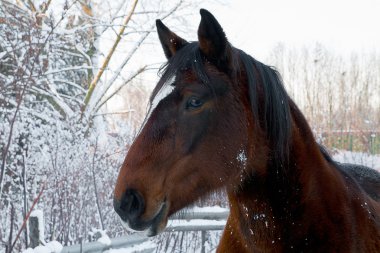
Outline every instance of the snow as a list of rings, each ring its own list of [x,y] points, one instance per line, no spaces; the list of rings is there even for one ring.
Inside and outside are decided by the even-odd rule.
[[[220,213],[228,211],[229,209],[218,206],[214,206],[200,207],[196,206],[192,208],[187,210],[187,212],[215,212]]]
[[[243,167],[244,168],[246,167],[247,163],[247,156],[245,150],[240,150],[239,154],[237,155],[236,159]]]
[[[37,246],[37,247],[33,249],[32,248],[28,248],[25,250],[21,252],[23,253],[58,253],[62,251],[63,247],[58,241],[52,241],[50,242],[43,246],[44,245]]]
[[[380,171],[380,155],[375,155],[366,153],[358,152],[339,150],[337,154],[333,155],[333,157],[336,161],[344,163],[350,163],[362,165],[372,168],[378,171]]]
[[[220,225],[222,226],[226,224],[226,220],[211,220],[197,219],[193,219],[191,220],[171,220],[168,222],[169,230],[172,228],[179,226],[193,226],[212,225],[210,226],[216,225],[216,226]]]
[[[96,229],[92,229],[92,231],[87,234],[90,236],[91,239],[89,240],[92,241],[96,240],[96,241],[105,245],[111,245],[111,240],[108,235],[107,236],[106,230]]]
[[[31,248],[27,248],[26,250],[22,251],[22,253],[34,253],[34,250]]]
[[[253,217],[254,220],[262,220],[267,216],[264,214],[255,214]]]
[[[135,253],[143,251],[150,249],[154,249],[158,246],[152,241],[148,241],[137,245],[132,246],[132,247],[116,249],[111,249],[104,252],[106,253]]]
[[[97,241],[103,244],[107,245],[111,245],[111,240],[105,232],[103,231],[105,233],[102,233],[102,237],[100,237]]]
[[[51,251],[48,247],[42,246],[36,246],[38,247],[34,248],[34,253],[51,253]]]
[[[51,253],[57,253],[61,252],[61,251],[63,248],[62,244],[57,241],[52,241],[48,243],[47,242],[46,247],[50,249]]]

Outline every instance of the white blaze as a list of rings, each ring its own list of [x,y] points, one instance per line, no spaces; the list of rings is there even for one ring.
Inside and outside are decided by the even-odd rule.
[[[172,85],[174,82],[176,77],[174,74],[163,86],[159,91],[154,98],[152,102],[152,105],[150,109],[150,113],[155,109],[160,102],[161,101],[171,94],[175,87]]]
[[[151,106],[143,123],[141,127],[142,130],[149,119],[151,115],[160,102],[171,94],[175,88],[173,84],[176,78],[176,77],[174,74],[171,78],[166,81],[166,82],[158,92],[154,98],[152,102]]]

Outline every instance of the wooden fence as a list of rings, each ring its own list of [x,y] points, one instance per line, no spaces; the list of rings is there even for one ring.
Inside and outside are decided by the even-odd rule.
[[[169,220],[168,225],[165,232],[192,231],[201,231],[201,252],[205,253],[206,231],[214,231],[223,230],[229,213],[228,209],[219,209],[215,210],[209,209],[204,209],[200,208],[199,210],[175,215]],[[151,239],[139,233],[129,235],[111,239],[109,243],[105,244],[98,241],[77,244],[63,247],[61,253],[100,253],[110,249],[130,248],[133,252],[144,253],[149,253],[154,252],[156,248],[153,243],[149,244],[150,240]],[[41,238],[42,235],[38,234],[31,234],[31,241],[34,237]],[[141,244],[141,248],[137,246]]]

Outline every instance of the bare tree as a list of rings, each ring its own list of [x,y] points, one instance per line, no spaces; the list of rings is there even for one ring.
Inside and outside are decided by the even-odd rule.
[[[376,149],[380,152],[379,142],[374,141],[380,132],[378,115],[380,110],[379,91],[380,87],[379,64],[379,55],[375,51],[368,53],[354,53],[350,56],[337,54],[327,49],[319,43],[313,48],[295,49],[280,45],[275,48],[268,61],[273,65],[278,66],[290,93],[305,114],[316,134],[320,136],[320,140],[329,147],[366,151]]]

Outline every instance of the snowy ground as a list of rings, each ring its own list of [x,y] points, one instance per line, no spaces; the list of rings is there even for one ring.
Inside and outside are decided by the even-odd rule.
[[[333,156],[336,161],[347,163],[353,163],[368,166],[380,171],[380,155],[371,155],[366,153],[362,153],[345,151],[340,151]],[[149,239],[143,243],[126,248],[112,249],[105,251],[107,253],[131,253],[154,252],[167,252],[168,248],[172,250],[175,246],[175,242],[169,242],[165,248],[158,247],[157,238],[158,237]],[[208,220],[194,219],[188,220],[180,219],[177,219],[169,221],[168,226],[174,229],[179,227],[207,225],[208,226],[222,226],[225,224],[225,220]],[[215,250],[221,235],[221,231],[209,231],[205,234],[207,239],[205,245],[206,252],[215,252]],[[58,242],[50,242],[44,247],[40,246],[33,250],[28,249],[22,253],[51,253],[55,252],[57,253],[61,251],[62,247]],[[190,247],[188,252],[201,252],[200,240],[198,232],[188,232],[185,236],[186,243],[199,245],[191,248]],[[227,209],[216,206],[212,207],[195,207],[188,210],[185,212],[192,213],[222,213],[227,211]],[[104,232],[98,242],[109,245],[110,240]],[[197,241],[195,244],[194,240]]]
[[[367,166],[374,169],[378,171],[380,171],[380,155],[373,155],[366,153],[357,152],[343,151],[339,151],[338,153],[334,155],[334,159],[337,161],[347,163],[351,163],[363,165]]]

